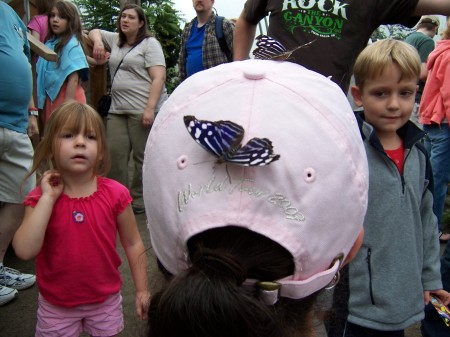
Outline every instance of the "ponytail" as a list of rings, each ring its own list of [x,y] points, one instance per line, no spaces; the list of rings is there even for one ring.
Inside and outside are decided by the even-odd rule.
[[[274,305],[266,305],[258,295],[258,289],[241,285],[248,277],[266,281],[272,281],[292,274],[294,267],[291,254],[273,241],[246,229],[235,227],[225,227],[207,231],[197,235],[189,240],[188,245],[192,264],[189,269],[175,276],[165,288],[152,297],[149,312],[149,337],[266,337],[311,336],[311,315],[315,296],[300,300],[294,300],[282,298]]]

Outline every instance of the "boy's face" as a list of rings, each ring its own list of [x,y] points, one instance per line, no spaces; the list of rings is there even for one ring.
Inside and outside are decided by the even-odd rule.
[[[393,134],[408,121],[413,110],[417,88],[417,78],[412,78],[408,79],[404,78],[400,80],[402,74],[399,68],[396,64],[391,64],[384,69],[381,75],[371,79],[366,80],[362,90],[354,85],[351,89],[355,104],[364,108],[365,120],[375,128],[379,137],[390,136]]]

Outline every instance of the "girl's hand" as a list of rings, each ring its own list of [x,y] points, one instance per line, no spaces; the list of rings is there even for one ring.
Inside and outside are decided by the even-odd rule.
[[[136,315],[142,320],[148,319],[147,318],[149,305],[150,303],[150,292],[148,291],[138,291],[136,294]]]
[[[41,179],[42,196],[46,195],[47,196],[54,200],[58,199],[62,192],[64,188],[64,184],[62,180],[61,176],[59,172],[55,170],[47,170],[43,175]]]
[[[155,109],[153,108],[146,107],[143,114],[142,123],[145,128],[147,128],[151,127],[154,121],[155,115]]]

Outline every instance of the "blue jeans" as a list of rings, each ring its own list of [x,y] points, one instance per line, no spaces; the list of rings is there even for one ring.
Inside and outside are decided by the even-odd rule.
[[[431,164],[433,172],[434,184],[434,195],[433,210],[438,219],[439,229],[442,220],[448,183],[450,182],[450,131],[448,123],[442,123],[441,125],[435,124],[423,125],[423,128],[427,135],[425,142],[425,146],[430,154]]]

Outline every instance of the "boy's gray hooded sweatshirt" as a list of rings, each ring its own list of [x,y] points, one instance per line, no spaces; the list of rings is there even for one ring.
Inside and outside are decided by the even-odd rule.
[[[349,312],[348,321],[361,326],[379,330],[402,330],[421,320],[424,316],[424,306],[423,291],[442,289],[440,274],[439,245],[437,220],[432,210],[432,176],[428,157],[420,141],[425,133],[409,121],[397,131],[404,143],[405,155],[403,175],[401,175],[395,163],[386,154],[372,126],[365,122],[362,114],[358,116],[369,164],[369,197],[368,208],[364,223],[365,236],[362,246],[356,257],[349,265]]]

